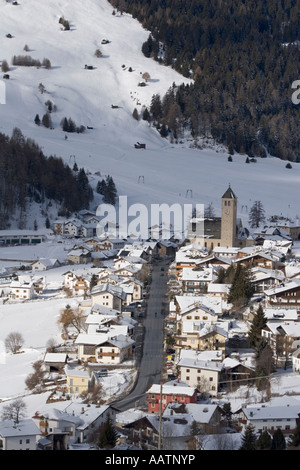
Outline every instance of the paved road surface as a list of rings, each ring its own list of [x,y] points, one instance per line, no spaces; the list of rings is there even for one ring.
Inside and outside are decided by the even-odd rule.
[[[152,278],[149,295],[146,315],[143,321],[145,332],[143,350],[143,354],[140,362],[138,379],[134,390],[124,399],[118,402],[114,403],[115,407],[122,411],[135,407],[137,403],[141,404],[145,403],[146,393],[147,389],[154,383],[160,383],[161,379],[161,372],[164,364],[163,341],[164,340],[163,329],[164,317],[161,312],[163,308],[163,303],[165,298],[168,263],[164,260],[157,262],[153,265]],[[160,270],[163,266],[164,271]]]

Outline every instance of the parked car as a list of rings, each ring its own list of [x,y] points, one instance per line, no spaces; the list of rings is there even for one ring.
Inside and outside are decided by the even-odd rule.
[[[104,377],[108,375],[108,369],[104,368],[102,368],[98,373],[98,374],[100,377]]]

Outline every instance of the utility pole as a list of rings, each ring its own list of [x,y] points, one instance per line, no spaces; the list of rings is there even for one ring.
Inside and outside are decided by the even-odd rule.
[[[161,450],[161,435],[162,417],[162,387],[163,385],[161,381],[160,386],[160,403],[159,420],[159,428],[158,445],[158,450]]]

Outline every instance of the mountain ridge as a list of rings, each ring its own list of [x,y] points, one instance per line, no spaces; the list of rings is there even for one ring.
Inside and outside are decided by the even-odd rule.
[[[213,139],[197,142],[188,134],[180,141],[171,141],[161,137],[157,129],[141,118],[142,109],[151,104],[152,95],[166,93],[172,86],[193,82],[169,67],[163,66],[142,54],[141,47],[150,33],[128,14],[113,14],[113,8],[107,1],[87,0],[83,5],[78,0],[63,3],[57,0],[47,4],[32,0],[14,7],[11,3],[1,3],[0,10],[2,20],[0,31],[5,43],[1,51],[2,60],[6,59],[11,67],[9,80],[5,81],[6,91],[6,104],[0,106],[0,132],[10,135],[14,127],[18,127],[26,138],[31,138],[40,146],[45,155],[56,155],[72,166],[76,162],[78,168],[85,168],[89,174],[90,182],[95,189],[99,176],[113,175],[119,195],[127,195],[129,204],[176,203],[211,203],[219,213],[220,198],[230,183],[239,199],[240,208],[250,206],[254,198],[262,201],[268,214],[281,213],[294,218],[298,213],[299,164],[294,163],[291,170],[285,170],[285,163],[272,158],[258,159],[256,164],[245,165],[246,155],[234,154],[232,164],[227,161],[228,153],[226,147],[220,145]],[[29,47],[28,54],[41,60],[48,58],[51,62],[51,69],[12,66],[10,60],[14,55],[23,54],[25,43]],[[51,112],[53,129],[35,125],[34,119],[37,113],[42,117],[47,111],[45,103],[50,100],[57,110]],[[86,131],[81,134],[63,132],[59,124],[64,117],[71,118],[79,125],[86,126]],[[143,72],[148,72],[151,76],[144,87],[138,87]],[[70,21],[70,30],[65,32],[59,22],[61,16]],[[146,143],[146,149],[134,149],[135,142]],[[97,59],[94,54],[99,47],[103,56]],[[193,198],[186,198],[187,189],[192,189]],[[274,198],[280,184],[281,199]],[[134,119],[132,114],[137,107],[139,120]],[[239,216],[246,220],[247,214],[240,209]],[[43,95],[39,89],[40,82],[46,87]],[[85,64],[94,66],[92,70],[85,70]],[[9,32],[13,35],[10,40],[4,36]],[[102,44],[103,39],[109,40],[108,44]],[[140,176],[144,177],[142,185]]]

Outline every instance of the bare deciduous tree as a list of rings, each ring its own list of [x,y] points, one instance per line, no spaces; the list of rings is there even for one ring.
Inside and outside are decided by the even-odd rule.
[[[22,399],[18,398],[18,399],[14,400],[11,404],[4,406],[2,412],[2,420],[13,420],[17,423],[19,422],[20,418],[24,417],[26,413],[26,405],[24,401]]]
[[[6,350],[12,352],[13,354],[17,354],[20,350],[24,344],[24,340],[21,334],[17,332],[11,332],[6,338],[5,340],[5,344]]]

